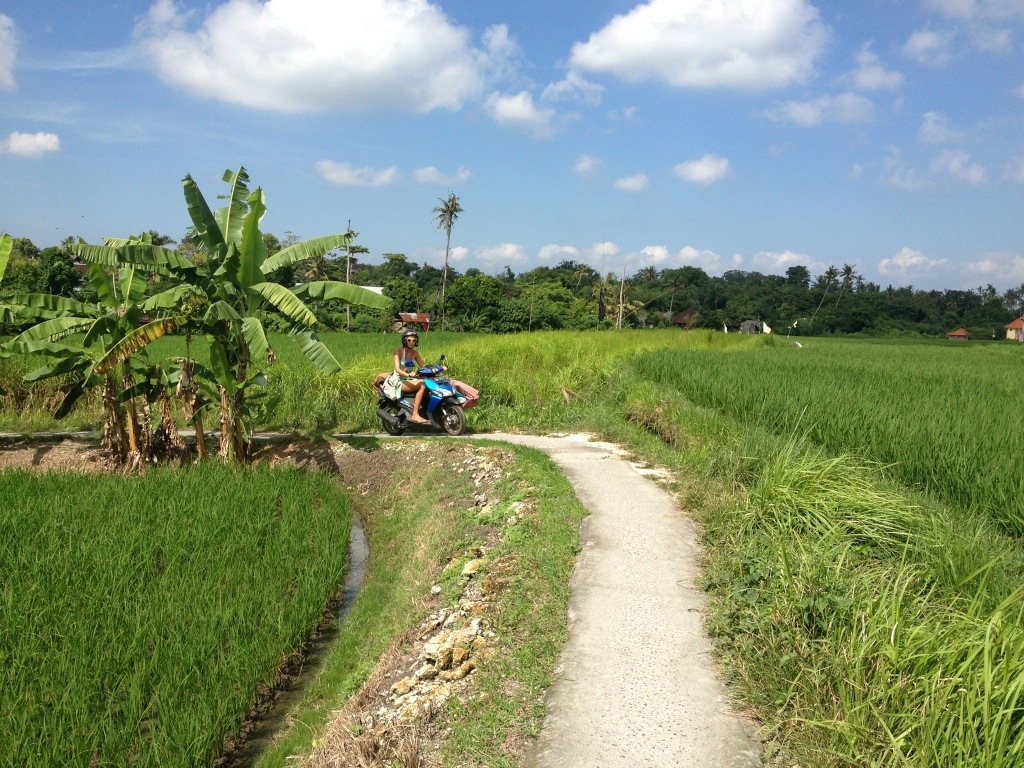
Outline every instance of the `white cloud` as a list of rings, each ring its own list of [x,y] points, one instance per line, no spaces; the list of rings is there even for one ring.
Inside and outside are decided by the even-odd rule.
[[[18,43],[13,20],[4,14],[0,14],[0,90],[12,90],[16,88],[16,83],[13,73],[14,65],[16,60]]]
[[[995,254],[967,264],[967,271],[991,280],[1005,284],[1019,284],[1024,281],[1024,255],[1014,254]]]
[[[896,90],[902,85],[904,78],[902,73],[886,69],[880,62],[879,56],[871,50],[871,42],[866,42],[856,57],[858,67],[847,76],[856,89],[869,91],[882,90]]]
[[[441,9],[425,0],[367,0],[332,3],[321,0],[228,0],[213,7],[197,29],[190,29],[193,14],[181,14],[173,0],[158,0],[136,28],[136,40],[144,54],[151,59],[162,79],[195,95],[261,109],[289,112],[400,110],[426,112],[439,108],[456,110],[482,91],[486,67],[497,68],[509,54],[509,39],[492,29],[485,36],[486,52],[471,48],[468,30],[451,24]]]
[[[677,164],[673,170],[676,176],[688,182],[704,185],[710,185],[730,175],[731,169],[729,160],[712,154],[708,154],[701,158]]]
[[[894,257],[882,259],[878,265],[878,272],[882,275],[906,278],[919,274],[926,273],[946,263],[946,259],[933,259],[929,258],[919,251],[905,246]]]
[[[35,158],[49,152],[59,152],[61,148],[58,135],[44,132],[28,133],[13,132],[4,140],[0,140],[0,153],[6,153],[18,156]]]
[[[1016,95],[1021,96],[1019,97],[1024,98],[1024,84],[1021,85],[1021,86],[1016,89],[1015,90]]]
[[[590,250],[588,263],[598,264],[598,269],[604,270],[606,259],[616,259],[620,253],[620,249],[618,245],[610,241],[606,241],[593,244]]]
[[[451,187],[468,181],[472,175],[469,171],[461,167],[453,174],[449,175],[432,166],[429,166],[413,171],[413,177],[416,182],[420,184],[427,184]]]
[[[526,131],[539,138],[550,137],[553,132],[552,121],[555,115],[554,110],[537,106],[529,92],[521,90],[518,94],[506,95],[495,92],[489,95],[484,105],[485,110],[496,123],[503,125],[509,125]]]
[[[452,246],[449,251],[449,261],[454,262],[460,262],[465,260],[469,254],[468,249],[464,246]],[[443,261],[443,252],[440,257]]]
[[[574,44],[570,59],[572,67],[593,72],[606,72],[631,82],[654,79],[679,87],[725,87],[751,89],[778,87],[808,79],[830,33],[820,19],[818,10],[806,0],[735,0],[727,3],[702,0],[649,0],[624,15],[616,16],[606,27],[591,35],[587,42]]]
[[[946,16],[969,20],[976,20],[983,19],[996,20],[1009,18],[1015,15],[1024,16],[1024,8],[1019,0],[928,0],[928,5]]]
[[[952,41],[952,34],[922,30],[914,33],[903,46],[902,50],[903,54],[924,65],[931,66],[940,66],[948,62],[950,55],[950,45]]]
[[[884,172],[882,176],[883,182],[894,188],[909,192],[916,192],[923,188],[924,183],[919,173],[913,169],[907,167],[902,151],[897,146],[889,146],[887,154],[883,161]]]
[[[1009,163],[1005,173],[1005,177],[1018,182],[1024,182],[1024,157],[1020,158],[1016,158]]]
[[[566,101],[590,106],[596,106],[600,104],[603,98],[605,88],[599,84],[588,81],[577,72],[571,70],[563,80],[549,84],[542,93],[541,101],[554,102]]]
[[[385,169],[377,169],[366,167],[355,167],[348,163],[341,163],[329,160],[320,160],[315,165],[316,171],[325,180],[337,186],[344,187],[372,187],[377,188],[387,186],[399,180],[400,174],[397,168],[393,166]]]
[[[972,163],[969,153],[963,150],[953,149],[946,149],[941,152],[932,163],[932,170],[946,174],[955,180],[975,185],[983,183],[987,180],[987,173],[984,167],[976,163]]]
[[[791,123],[804,127],[812,127],[827,122],[855,123],[871,121],[874,117],[874,102],[862,95],[848,92],[834,96],[823,96],[809,101],[790,101],[779,103],[766,110],[764,115],[774,121]]]
[[[614,182],[613,187],[617,190],[630,193],[638,194],[646,191],[649,185],[649,179],[646,174],[642,173],[619,178]]]
[[[614,123],[620,122],[631,123],[637,120],[640,108],[637,106],[631,106],[618,110],[614,110],[608,113],[608,119]]]
[[[538,260],[547,263],[554,263],[569,260],[576,260],[580,254],[578,249],[572,246],[559,245],[555,244],[549,244],[541,247],[538,253]]]
[[[804,266],[813,272],[825,269],[824,264],[805,254],[800,254],[787,250],[782,252],[775,252],[761,251],[751,258],[751,266],[754,270],[772,274],[783,274],[792,266]]]
[[[961,142],[966,138],[964,133],[949,126],[945,113],[932,111],[924,114],[922,125],[918,133],[918,139],[924,143],[933,144],[944,144]]]
[[[501,245],[479,249],[476,254],[479,258],[490,263],[507,265],[526,262],[528,258],[526,253],[521,245],[512,243],[506,243]]]
[[[710,250],[699,250],[692,246],[685,246],[676,254],[680,264],[699,267],[712,274],[719,274],[730,269],[737,269],[741,267],[743,262],[742,256],[735,254],[730,260]]]
[[[640,251],[640,255],[650,260],[652,264],[659,264],[668,261],[671,255],[667,247],[658,245],[659,246],[647,246]]]
[[[595,178],[600,172],[603,164],[602,161],[586,154],[580,154],[574,167],[574,172],[583,178],[588,179]]]
[[[851,169],[847,177],[852,180],[859,180],[863,176],[864,168],[863,164],[854,164]]]

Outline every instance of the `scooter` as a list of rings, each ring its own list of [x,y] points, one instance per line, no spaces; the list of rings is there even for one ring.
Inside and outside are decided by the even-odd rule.
[[[403,394],[400,399],[392,399],[385,394],[382,383],[374,386],[380,397],[377,412],[386,433],[395,436],[403,434],[410,425],[437,428],[453,436],[461,435],[466,427],[465,407],[471,407],[477,403],[457,388],[450,378],[441,375],[449,369],[443,364],[446,357],[442,353],[438,363],[422,367],[415,375],[423,381],[426,391],[421,408],[423,417],[428,419],[429,424],[417,424],[411,420],[414,406],[415,393]]]

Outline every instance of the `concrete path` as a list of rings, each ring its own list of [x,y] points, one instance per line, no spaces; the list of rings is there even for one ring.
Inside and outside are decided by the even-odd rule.
[[[582,549],[571,581],[570,636],[560,660],[558,681],[547,692],[548,714],[536,747],[527,764],[533,768],[731,768],[760,766],[760,748],[751,735],[752,727],[731,711],[726,693],[712,667],[709,641],[702,631],[703,595],[695,586],[698,553],[696,528],[676,507],[671,497],[607,444],[590,442],[584,436],[548,437],[496,434],[475,436],[531,446],[548,453],[569,478],[581,502],[591,511],[581,527]]]

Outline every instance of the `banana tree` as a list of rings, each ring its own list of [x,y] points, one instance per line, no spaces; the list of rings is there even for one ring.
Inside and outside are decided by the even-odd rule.
[[[89,267],[86,280],[97,294],[97,301],[92,303],[46,294],[23,294],[12,297],[10,301],[19,319],[39,321],[5,345],[6,351],[39,357],[47,361],[24,376],[27,383],[63,376],[71,381],[54,415],[61,419],[89,389],[101,390],[104,415],[104,444],[117,464],[140,464],[150,457],[151,417],[147,403],[138,404],[134,390],[139,376],[149,376],[149,368],[144,359],[133,356],[154,340],[174,331],[186,321],[184,317],[167,316],[145,322],[140,304],[147,282],[131,267],[123,267],[113,276],[95,263]],[[81,344],[68,344],[63,341],[73,334],[84,334]]]
[[[180,327],[188,336],[201,335],[209,341],[210,369],[199,369],[187,361],[185,376],[191,387],[199,380],[219,393],[221,456],[234,463],[245,460],[250,438],[246,427],[251,399],[267,381],[263,369],[277,358],[268,340],[262,317],[275,312],[286,324],[308,358],[327,373],[340,371],[339,362],[312,331],[318,320],[303,300],[336,300],[382,309],[389,307],[391,300],[367,289],[335,281],[314,281],[287,288],[269,279],[274,272],[349,245],[349,234],[327,236],[296,243],[269,257],[259,226],[267,210],[262,189],[248,190],[248,175],[243,167],[237,171],[225,171],[223,179],[229,186],[225,206],[213,213],[190,175],[182,180],[187,208],[193,225],[189,237],[204,258],[197,264],[176,252],[144,242],[108,240],[105,246],[74,245],[73,252],[85,261],[110,266],[131,267],[175,278],[179,284],[148,299],[142,309],[158,316],[181,319]],[[133,352],[127,345],[114,355],[127,356]]]

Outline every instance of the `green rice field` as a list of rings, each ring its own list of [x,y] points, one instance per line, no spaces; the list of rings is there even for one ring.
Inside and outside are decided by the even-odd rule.
[[[301,647],[337,589],[346,561],[350,517],[348,503],[330,477],[289,469],[240,471],[212,463],[189,469],[158,468],[133,477],[11,471],[0,472],[0,574],[0,724],[0,766],[41,766],[210,765],[255,701],[259,686],[271,683],[280,664]]]
[[[1024,347],[1010,343],[969,346],[962,343],[917,344],[806,339],[801,347],[781,339],[743,354],[721,354],[706,350],[659,351],[642,356],[636,363],[637,373],[669,391],[679,391],[693,402],[782,434],[805,436],[834,453],[850,453],[886,466],[886,471],[911,486],[929,491],[950,504],[983,512],[1015,535],[1024,535],[1024,475],[1014,457],[1024,430],[1024,415],[1018,391],[1024,367]]]

